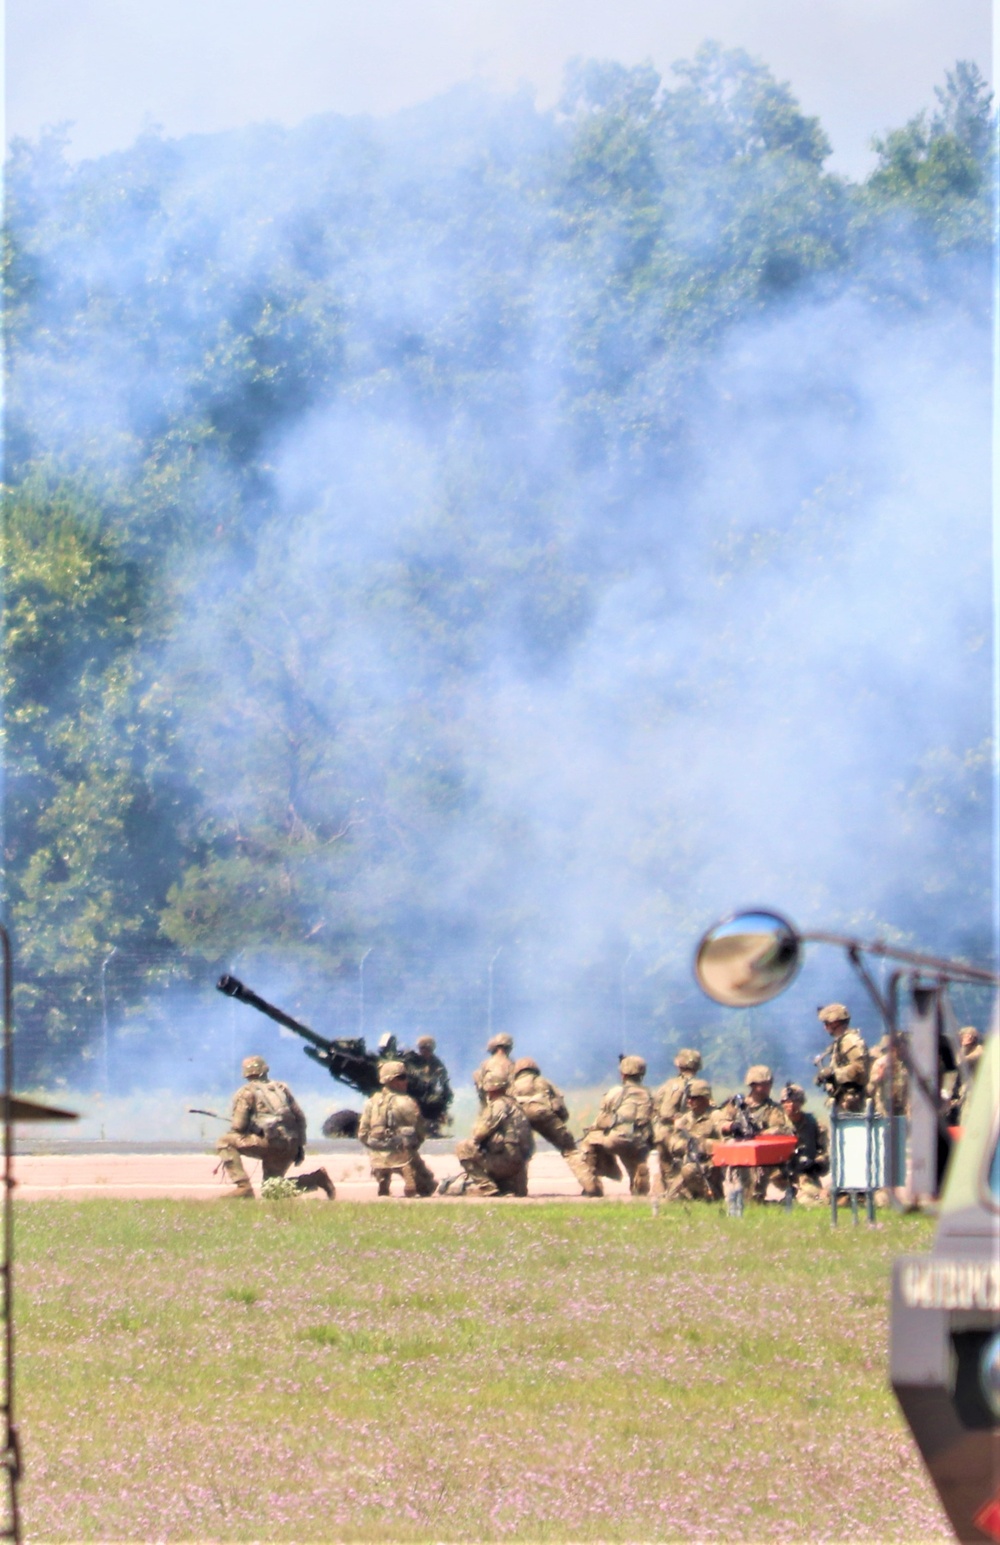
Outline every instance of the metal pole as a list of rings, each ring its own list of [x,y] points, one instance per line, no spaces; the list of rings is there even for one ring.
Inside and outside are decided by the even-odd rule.
[[[372,951],[372,947],[368,947],[364,952],[359,963],[359,1026],[358,1031],[359,1035],[363,1040],[365,1032],[365,1004],[364,981],[364,968],[365,962]]]
[[[6,1476],[7,1515],[0,1530],[0,1538],[12,1540],[17,1545],[21,1538],[18,1499],[20,1460],[17,1430],[14,1421],[13,1234],[13,1127],[11,1111],[13,1088],[12,956],[9,934],[0,926],[3,966],[3,1010],[4,1164],[2,1210],[3,1261],[0,1270],[2,1281],[3,1392],[2,1423],[3,1450],[0,1460]]]
[[[109,1033],[106,982],[106,970],[110,961],[118,951],[116,945],[103,960],[100,969],[100,979],[102,1010],[102,1082],[103,1091],[106,1097],[109,1091]]]
[[[494,965],[503,947],[501,946],[495,952],[489,963],[488,970],[487,1028],[488,1037],[492,1038],[493,1026],[493,999]]]

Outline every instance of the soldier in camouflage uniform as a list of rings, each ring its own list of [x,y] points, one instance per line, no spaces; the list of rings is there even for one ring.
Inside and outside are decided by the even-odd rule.
[[[888,1084],[889,1054],[889,1036],[882,1037],[875,1047],[866,1088],[866,1097],[872,1100],[875,1114],[881,1117],[888,1116],[890,1103]],[[892,1099],[892,1114],[904,1115],[908,1107],[908,1077],[905,1064],[898,1054],[894,1060]]]
[[[620,1058],[621,1083],[611,1088],[604,1096],[595,1122],[586,1132],[579,1149],[587,1179],[583,1194],[590,1196],[602,1196],[601,1178],[618,1179],[622,1176],[618,1166],[619,1160],[627,1171],[632,1195],[647,1195],[650,1187],[648,1156],[653,1140],[653,1108],[652,1095],[642,1082],[646,1069],[645,1060],[639,1056],[627,1055]]]
[[[473,1082],[478,1094],[480,1105],[485,1106],[487,1102],[484,1087],[484,1080],[488,1074],[496,1074],[503,1077],[508,1084],[513,1077],[513,1064],[509,1055],[513,1047],[513,1039],[504,1032],[492,1037],[487,1044],[488,1057],[483,1061],[473,1074]]]
[[[767,1065],[754,1065],[748,1069],[746,1080],[748,1093],[742,1105],[743,1113],[757,1134],[770,1133],[792,1134],[793,1127],[778,1104],[771,1099],[773,1074]],[[755,1203],[764,1203],[769,1185],[773,1182],[784,1183],[783,1165],[769,1165],[743,1169],[739,1172],[744,1191]],[[731,1137],[738,1122],[735,1097],[720,1110],[723,1134]]]
[[[426,1125],[417,1104],[408,1093],[407,1071],[403,1061],[390,1060],[381,1064],[378,1075],[382,1089],[367,1099],[361,1114],[357,1137],[368,1150],[372,1174],[377,1183],[379,1196],[389,1196],[393,1173],[399,1173],[402,1179],[405,1197],[429,1196],[436,1190],[436,1180],[418,1150],[426,1135]]]
[[[259,1055],[243,1059],[242,1072],[246,1083],[233,1095],[231,1130],[220,1137],[216,1145],[221,1167],[234,1186],[233,1199],[253,1199],[254,1193],[242,1161],[242,1155],[260,1158],[263,1168],[262,1181],[283,1177],[291,1167],[303,1162],[307,1120],[288,1086],[282,1082],[269,1080],[268,1064]],[[322,1190],[331,1201],[335,1198],[335,1190],[326,1169],[320,1168],[308,1174],[292,1177],[299,1191]]]
[[[982,1055],[983,1050],[981,1034],[972,1025],[960,1028],[958,1036],[961,1050],[959,1061],[959,1073],[955,1095],[954,1123],[960,1124],[963,1119],[972,1087],[976,1067]]]
[[[513,1066],[514,1077],[509,1087],[510,1096],[520,1105],[534,1133],[543,1138],[559,1151],[573,1174],[585,1189],[590,1182],[589,1174],[579,1155],[575,1138],[567,1126],[568,1111],[563,1094],[548,1080],[541,1075],[537,1062],[532,1058],[521,1058]]]
[[[806,1095],[803,1087],[790,1083],[783,1088],[780,1095],[781,1108],[797,1135],[797,1146],[789,1165],[793,1191],[798,1202],[805,1205],[825,1200],[821,1181],[829,1172],[829,1132],[827,1127],[805,1109]]]
[[[486,1196],[509,1195],[527,1196],[527,1164],[534,1150],[534,1140],[530,1123],[519,1105],[508,1093],[508,1080],[501,1072],[485,1071],[481,1083],[485,1104],[469,1138],[461,1140],[456,1146],[456,1155],[469,1178],[464,1194]]]
[[[850,1012],[844,1004],[834,1003],[818,1009],[818,1017],[832,1038],[827,1056],[816,1075],[815,1081],[817,1085],[826,1089],[828,1104],[843,1114],[861,1112],[866,1102],[869,1077],[869,1057],[866,1045],[858,1031],[850,1026]]]
[[[711,1164],[711,1157],[716,1143],[722,1136],[723,1117],[711,1105],[712,1089],[705,1080],[695,1078],[688,1081],[686,1089],[687,1108],[676,1116],[671,1131],[669,1146],[673,1174],[666,1191],[667,1201],[722,1200],[722,1171]]]
[[[409,1092],[429,1114],[427,1135],[440,1136],[440,1128],[450,1121],[449,1110],[452,1100],[452,1093],[448,1072],[442,1060],[436,1056],[436,1041],[429,1035],[421,1035],[416,1040],[414,1050],[402,1054],[407,1072]]]
[[[673,1126],[678,1116],[686,1107],[689,1084],[701,1069],[702,1061],[700,1053],[694,1049],[682,1048],[675,1056],[674,1061],[679,1073],[667,1080],[653,1095],[654,1113],[654,1136],[658,1157],[661,1182],[665,1190],[677,1171],[671,1139]]]

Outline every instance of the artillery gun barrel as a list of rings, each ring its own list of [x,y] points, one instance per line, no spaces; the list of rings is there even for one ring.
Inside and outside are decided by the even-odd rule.
[[[252,1007],[322,1050],[329,1051],[330,1042],[277,1007],[268,1002],[231,975],[222,975],[217,984],[217,989],[224,994]]]

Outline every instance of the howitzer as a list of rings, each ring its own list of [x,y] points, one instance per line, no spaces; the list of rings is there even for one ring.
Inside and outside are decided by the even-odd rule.
[[[233,976],[222,975],[216,988],[225,995],[256,1009],[305,1041],[304,1053],[328,1070],[332,1078],[367,1097],[380,1089],[379,1069],[382,1062],[402,1056],[408,1067],[415,1054],[407,1052],[398,1053],[394,1036],[384,1036],[378,1051],[369,1050],[361,1037],[326,1038],[262,998]],[[436,1135],[440,1123],[447,1118],[447,1104],[443,1110],[439,1091],[428,1091],[427,1096],[418,1080],[414,1078],[410,1091],[427,1123],[431,1135]],[[341,1135],[333,1132],[326,1135]]]

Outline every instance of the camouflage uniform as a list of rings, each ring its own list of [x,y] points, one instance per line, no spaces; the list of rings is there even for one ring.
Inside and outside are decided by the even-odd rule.
[[[261,1057],[245,1058],[241,1068],[247,1081],[235,1094],[232,1104],[231,1130],[217,1140],[216,1148],[223,1171],[236,1188],[236,1197],[252,1198],[254,1193],[242,1161],[242,1155],[260,1158],[263,1168],[262,1181],[283,1177],[292,1166],[303,1162],[307,1120],[286,1084],[268,1080],[268,1066]],[[336,1192],[325,1169],[321,1168],[308,1174],[294,1177],[294,1183],[300,1191],[322,1190],[332,1201]]]
[[[959,1077],[956,1098],[955,1120],[959,1125],[963,1120],[973,1084],[975,1071],[983,1053],[982,1038],[974,1026],[966,1026],[959,1030],[959,1041],[963,1052],[959,1064]]]
[[[513,1040],[509,1035],[500,1034],[491,1038],[487,1045],[487,1049],[490,1054],[480,1065],[473,1074],[473,1083],[476,1089],[481,1107],[487,1103],[483,1080],[490,1075],[501,1076],[508,1085],[513,1077],[513,1064],[508,1054],[513,1047]]]
[[[392,1174],[398,1172],[403,1179],[404,1197],[430,1196],[436,1188],[435,1179],[418,1150],[426,1135],[426,1126],[417,1104],[405,1091],[406,1069],[402,1061],[388,1061],[379,1068],[379,1077],[383,1087],[366,1101],[360,1118],[358,1137],[368,1150],[372,1174],[376,1181],[379,1196],[389,1196]]]
[[[428,1135],[437,1136],[441,1126],[448,1122],[452,1095],[448,1072],[442,1060],[435,1055],[435,1043],[433,1037],[421,1036],[416,1043],[415,1049],[404,1053],[402,1059],[405,1064],[409,1090],[424,1111],[428,1111]]]
[[[646,1195],[650,1191],[648,1156],[653,1140],[653,1103],[651,1093],[641,1082],[647,1066],[641,1057],[625,1056],[620,1059],[622,1083],[613,1087],[604,1096],[595,1123],[587,1130],[579,1149],[587,1179],[584,1195],[602,1196],[601,1178],[620,1179],[619,1159],[627,1172],[632,1195]]]
[[[500,1073],[489,1072],[484,1075],[481,1085],[485,1104],[469,1138],[461,1140],[456,1146],[456,1155],[469,1178],[467,1193],[489,1196],[504,1195],[527,1196],[527,1164],[534,1150],[534,1140],[530,1124],[520,1105],[506,1093],[507,1082]]]
[[[691,1079],[686,1092],[688,1100],[705,1101],[705,1110],[692,1107],[679,1113],[674,1121],[669,1143],[673,1174],[666,1191],[666,1200],[720,1200],[722,1196],[722,1171],[711,1164],[711,1156],[716,1143],[723,1135],[721,1129],[723,1121],[719,1112],[710,1106],[711,1088],[705,1080]]]
[[[801,1086],[789,1084],[781,1091],[781,1105],[797,1136],[797,1146],[790,1162],[793,1190],[798,1203],[808,1204],[826,1200],[821,1181],[829,1172],[829,1129],[804,1109],[806,1096]]]
[[[773,1077],[770,1069],[764,1065],[755,1065],[748,1070],[746,1082],[751,1088],[751,1095],[746,1098],[742,1109],[758,1134],[771,1133],[791,1134],[794,1129],[778,1104],[770,1097],[769,1090]],[[739,1172],[744,1191],[754,1202],[764,1203],[769,1184],[782,1183],[785,1177],[783,1164],[742,1168]],[[730,1125],[737,1116],[736,1100],[729,1100],[719,1113],[725,1125]],[[753,1094],[752,1089],[754,1085],[762,1089],[766,1085],[769,1091],[761,1098]]]
[[[548,1080],[542,1076],[534,1059],[524,1057],[514,1064],[514,1077],[509,1089],[510,1096],[518,1103],[528,1120],[533,1132],[542,1137],[561,1153],[567,1165],[585,1190],[589,1184],[590,1176],[577,1150],[576,1139],[566,1125],[568,1111],[563,1094]]]
[[[889,1038],[885,1035],[877,1044],[871,1063],[868,1081],[866,1087],[866,1098],[873,1100],[874,1113],[882,1118],[889,1115],[889,1092],[887,1078],[889,1059]],[[897,1054],[894,1060],[892,1084],[892,1114],[904,1115],[908,1107],[908,1074],[902,1058]]]
[[[858,1031],[850,1027],[850,1013],[844,1004],[828,1004],[818,1011],[818,1016],[833,1038],[828,1054],[829,1060],[816,1075],[816,1084],[826,1089],[828,1104],[843,1114],[861,1112],[866,1102],[869,1077],[869,1057],[866,1045]]]
[[[653,1133],[657,1151],[661,1181],[665,1189],[678,1171],[671,1136],[675,1121],[686,1107],[688,1086],[701,1068],[701,1055],[695,1050],[683,1047],[674,1058],[679,1074],[667,1080],[653,1095],[654,1111]]]

